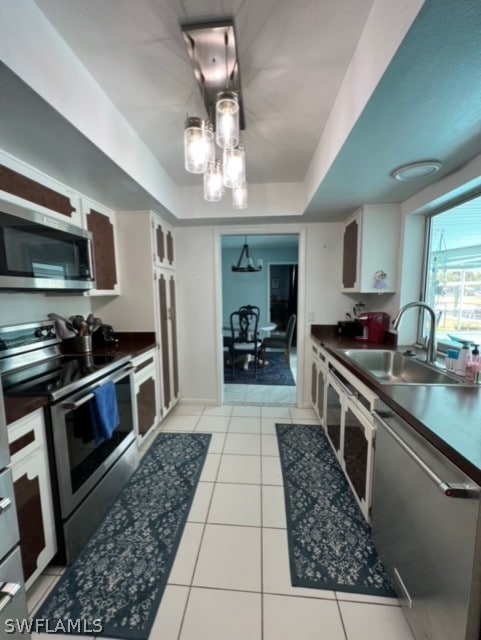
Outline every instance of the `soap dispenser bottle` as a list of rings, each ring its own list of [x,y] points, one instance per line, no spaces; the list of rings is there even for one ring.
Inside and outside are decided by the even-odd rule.
[[[471,356],[469,348],[469,342],[463,342],[463,345],[459,353],[459,356],[456,364],[456,368],[455,372],[459,375],[464,376],[466,371],[466,366],[471,359]]]

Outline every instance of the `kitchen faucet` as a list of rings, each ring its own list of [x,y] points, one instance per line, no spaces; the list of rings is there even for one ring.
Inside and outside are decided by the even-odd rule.
[[[392,326],[394,330],[397,330],[402,316],[407,309],[416,307],[426,309],[430,316],[430,330],[427,347],[426,358],[426,363],[434,364],[436,360],[436,339],[435,335],[436,325],[436,318],[434,310],[424,302],[414,301],[403,306],[399,311],[393,321]]]

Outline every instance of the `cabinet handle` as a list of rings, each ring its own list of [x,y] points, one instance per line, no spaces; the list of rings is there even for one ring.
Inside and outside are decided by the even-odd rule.
[[[0,600],[0,614],[10,602],[21,589],[21,585],[17,583],[0,582],[0,596],[2,596]]]
[[[6,497],[0,499],[0,515],[6,511],[11,507],[12,503],[10,499],[11,498]]]
[[[376,419],[405,452],[421,469],[446,497],[455,498],[463,498],[478,497],[480,492],[478,487],[470,485],[466,485],[459,483],[449,483],[444,480],[399,436],[383,419],[379,412],[372,411]]]

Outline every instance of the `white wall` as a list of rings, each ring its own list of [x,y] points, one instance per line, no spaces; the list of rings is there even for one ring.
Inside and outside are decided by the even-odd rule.
[[[60,315],[67,316],[81,314],[85,316],[89,314],[91,310],[91,299],[87,297],[83,297],[79,294],[71,295],[47,295],[44,293],[36,293],[0,292],[0,325],[18,324],[31,322],[41,320],[45,320],[49,312],[54,312]]]
[[[215,254],[217,250],[215,229],[211,227],[175,229],[176,267],[177,289],[177,322],[179,363],[182,401],[187,403],[210,404],[218,404],[217,376],[218,372],[218,349],[217,329],[220,318],[220,309],[217,302],[220,291],[217,281]]]
[[[221,401],[218,380],[222,370],[221,335],[222,318],[221,295],[222,287],[220,238],[215,227],[182,227],[175,230],[177,263],[179,354],[183,401],[189,403],[209,403],[216,404]],[[301,382],[308,379],[308,357],[310,353],[309,335],[311,323],[334,324],[341,318],[345,308],[345,298],[340,292],[340,280],[342,237],[342,223],[315,223],[306,225],[270,225],[266,227],[255,227],[255,234],[282,233],[300,233],[299,258],[299,301],[298,350],[300,362],[304,361],[304,368],[297,374],[303,394],[300,399],[301,405],[309,406],[309,388]],[[253,233],[252,226],[249,231],[241,230],[241,234]],[[232,233],[232,229],[225,227],[225,231]]]

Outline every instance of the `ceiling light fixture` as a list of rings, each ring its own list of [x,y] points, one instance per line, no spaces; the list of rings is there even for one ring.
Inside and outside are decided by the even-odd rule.
[[[437,172],[442,167],[442,163],[438,161],[423,161],[404,165],[399,167],[391,172],[391,177],[392,177],[400,181],[409,181],[418,179],[429,176]]]
[[[242,209],[247,208],[248,204],[248,198],[247,185],[245,182],[240,185],[232,189],[232,202],[233,208],[238,209]]]
[[[233,264],[231,268],[233,272],[257,272],[262,270],[263,262],[262,260],[254,261],[253,257],[251,256],[247,242],[247,238],[246,238],[238,260],[237,264]],[[243,259],[245,260],[244,264],[242,263]]]
[[[233,20],[201,24],[189,24],[181,27],[188,53],[194,68],[194,74],[200,89],[207,115],[205,119],[190,115],[186,118],[184,132],[184,164],[187,172],[199,174],[204,174],[204,198],[209,201],[218,201],[225,190],[212,185],[217,185],[219,174],[224,187],[238,190],[237,196],[233,191],[233,208],[247,208],[247,185],[244,147],[240,143],[240,131],[245,128],[237,51]],[[222,156],[218,161],[215,156],[217,146]]]

